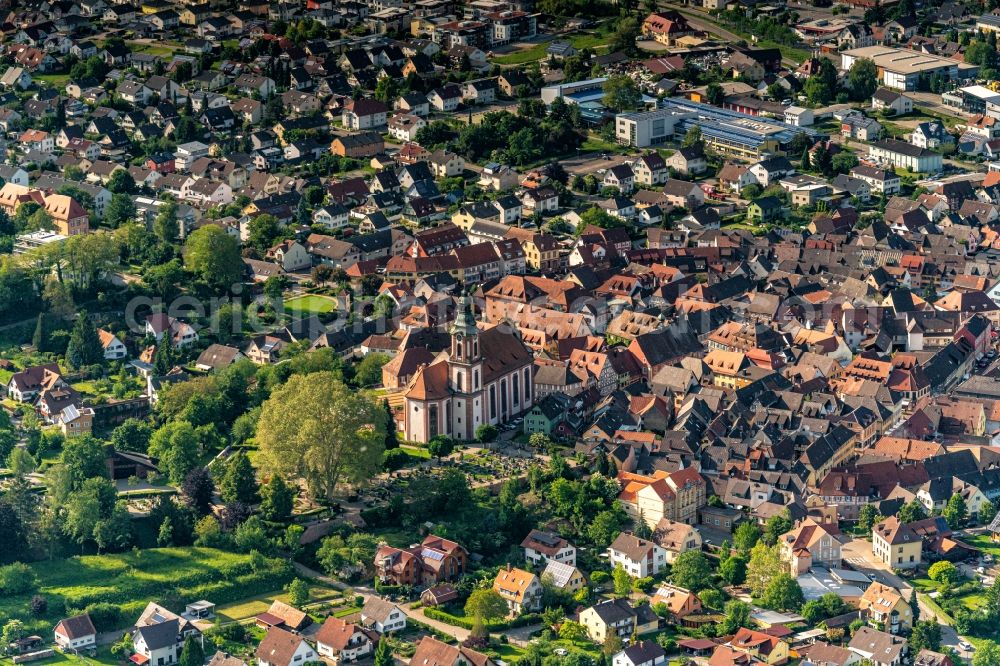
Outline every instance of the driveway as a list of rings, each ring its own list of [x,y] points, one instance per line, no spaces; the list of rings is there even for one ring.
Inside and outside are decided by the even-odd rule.
[[[842,559],[854,569],[863,573],[873,580],[896,588],[902,592],[904,598],[909,599],[913,587],[904,579],[898,576],[890,569],[874,556],[871,549],[871,542],[861,539],[853,539],[842,546]],[[921,620],[928,620],[935,619],[941,628],[942,646],[954,647],[962,657],[971,657],[971,653],[966,653],[958,648],[958,643],[965,637],[960,637],[952,626],[936,613],[925,601],[922,595],[917,594]]]
[[[443,633],[454,637],[461,642],[467,640],[470,634],[469,630],[444,623],[426,616],[422,608],[414,609],[409,608],[407,604],[399,604],[400,609],[409,617],[434,629]],[[296,569],[300,574],[316,579],[335,589],[341,590],[350,589],[354,595],[363,597],[365,601],[372,596],[379,596],[372,588],[366,585],[348,586],[342,582],[325,575],[298,562],[293,562]]]

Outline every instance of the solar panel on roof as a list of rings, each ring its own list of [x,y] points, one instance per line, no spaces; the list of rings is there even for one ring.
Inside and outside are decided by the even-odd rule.
[[[444,559],[444,554],[437,551],[432,550],[428,549],[424,549],[421,553],[422,558],[437,561]]]
[[[546,546],[553,547],[557,546],[560,541],[559,537],[548,533],[539,532],[534,535],[534,540]]]

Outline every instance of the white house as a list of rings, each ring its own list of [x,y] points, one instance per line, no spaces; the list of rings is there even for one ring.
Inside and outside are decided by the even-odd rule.
[[[449,84],[432,91],[427,95],[427,99],[430,104],[435,110],[446,112],[454,111],[459,105],[462,99],[462,91],[457,85]]]
[[[316,209],[313,214],[313,222],[331,229],[337,229],[347,226],[349,217],[349,213],[343,205],[336,203],[325,206]]]
[[[622,532],[615,540],[608,549],[609,560],[613,567],[619,564],[633,577],[642,578],[657,574],[667,566],[667,551],[655,543],[638,537],[630,533]]]
[[[147,316],[145,324],[145,333],[154,337],[157,342],[161,340],[164,333],[168,328],[171,332],[173,344],[178,347],[192,344],[198,340],[198,333],[189,325],[165,314],[160,313]]]
[[[407,620],[405,613],[394,603],[372,595],[366,601],[361,611],[361,623],[366,627],[373,629],[383,635],[390,632],[401,631],[406,628]]]
[[[345,104],[342,114],[342,122],[345,128],[356,130],[363,130],[384,127],[387,123],[388,107],[377,100],[360,98],[350,100]]]
[[[614,655],[612,661],[612,666],[659,666],[665,663],[666,659],[665,650],[653,641],[639,641]]]
[[[769,157],[758,162],[750,166],[749,170],[753,175],[758,183],[763,187],[769,186],[770,184],[795,173],[794,166],[785,157]]]
[[[133,650],[135,654],[145,658],[144,663],[153,666],[167,666],[177,663],[184,640],[181,631],[179,620],[174,618],[136,628],[132,636]]]
[[[521,545],[524,550],[526,560],[536,565],[546,564],[550,561],[557,561],[572,566],[576,566],[576,549],[574,545],[556,534],[541,530],[534,529],[525,537]]]
[[[388,120],[388,130],[391,137],[399,141],[414,141],[419,130],[426,126],[426,122],[423,118],[412,113],[398,113]]]
[[[127,357],[127,349],[123,342],[112,333],[103,329],[99,329],[98,334],[102,345],[104,349],[104,356],[106,360],[119,360]]]
[[[942,168],[942,155],[911,144],[896,140],[885,140],[871,144],[868,158],[879,163],[918,172],[936,172]]]
[[[465,164],[464,158],[460,155],[444,150],[436,150],[430,157],[429,164],[435,178],[445,178],[459,176],[464,172]]]
[[[334,659],[339,663],[354,661],[373,652],[373,643],[371,637],[361,628],[356,625],[335,617],[328,617],[320,628],[315,637],[318,655]]]
[[[910,137],[910,143],[917,147],[929,149],[934,149],[946,144],[950,144],[954,143],[954,138],[948,132],[944,124],[938,121],[920,122],[914,129]]]
[[[255,653],[257,660],[258,666],[300,666],[308,662],[319,660],[317,652],[308,644],[302,636],[276,627],[271,627],[258,647]]]
[[[285,272],[291,272],[308,268],[312,265],[312,258],[306,248],[295,240],[286,240],[268,250],[267,258],[272,259],[281,266]]]
[[[60,620],[54,628],[54,641],[63,651],[78,651],[96,646],[96,630],[88,614],[82,614],[76,616]]]

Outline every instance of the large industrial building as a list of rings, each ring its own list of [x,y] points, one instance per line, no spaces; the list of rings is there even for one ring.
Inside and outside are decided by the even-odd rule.
[[[757,159],[765,155],[782,155],[797,134],[803,133],[815,139],[824,136],[814,130],[794,126],[778,120],[751,116],[737,112],[679,98],[671,98],[662,101],[662,108],[653,111],[617,115],[616,120],[616,138],[620,144],[644,147],[662,143],[675,136],[683,136],[691,127],[698,126],[707,147],[717,152],[750,159]]]
[[[936,74],[950,81],[962,81],[973,78],[978,70],[978,67],[957,61],[949,58],[906,49],[878,46],[871,46],[843,51],[841,55],[841,69],[847,72],[858,59],[871,60],[877,67],[881,81],[888,88],[905,91],[917,90],[922,77],[928,79]]]

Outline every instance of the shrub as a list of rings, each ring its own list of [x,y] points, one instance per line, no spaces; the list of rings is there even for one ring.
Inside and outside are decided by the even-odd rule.
[[[591,582],[596,585],[602,585],[608,582],[610,576],[607,572],[601,571],[594,571],[591,576]]]
[[[110,603],[95,603],[87,606],[84,610],[90,617],[96,630],[100,632],[111,630],[117,627],[122,620],[122,614],[119,607]]]
[[[383,466],[386,471],[396,471],[410,464],[411,455],[402,449],[399,448],[395,449],[391,449],[385,452]]]
[[[29,604],[30,612],[37,617],[44,616],[48,609],[48,600],[43,596],[35,594],[32,598]]]
[[[250,638],[246,627],[238,623],[232,623],[225,625],[217,626],[210,629],[207,633],[213,639],[217,637],[225,641],[240,643],[244,643]]]
[[[648,592],[655,584],[655,580],[651,577],[645,577],[637,579],[633,582],[633,588],[639,590],[643,592]]]
[[[28,565],[19,562],[0,567],[0,595],[7,596],[12,596],[29,592],[35,589],[37,581],[34,573]]]

